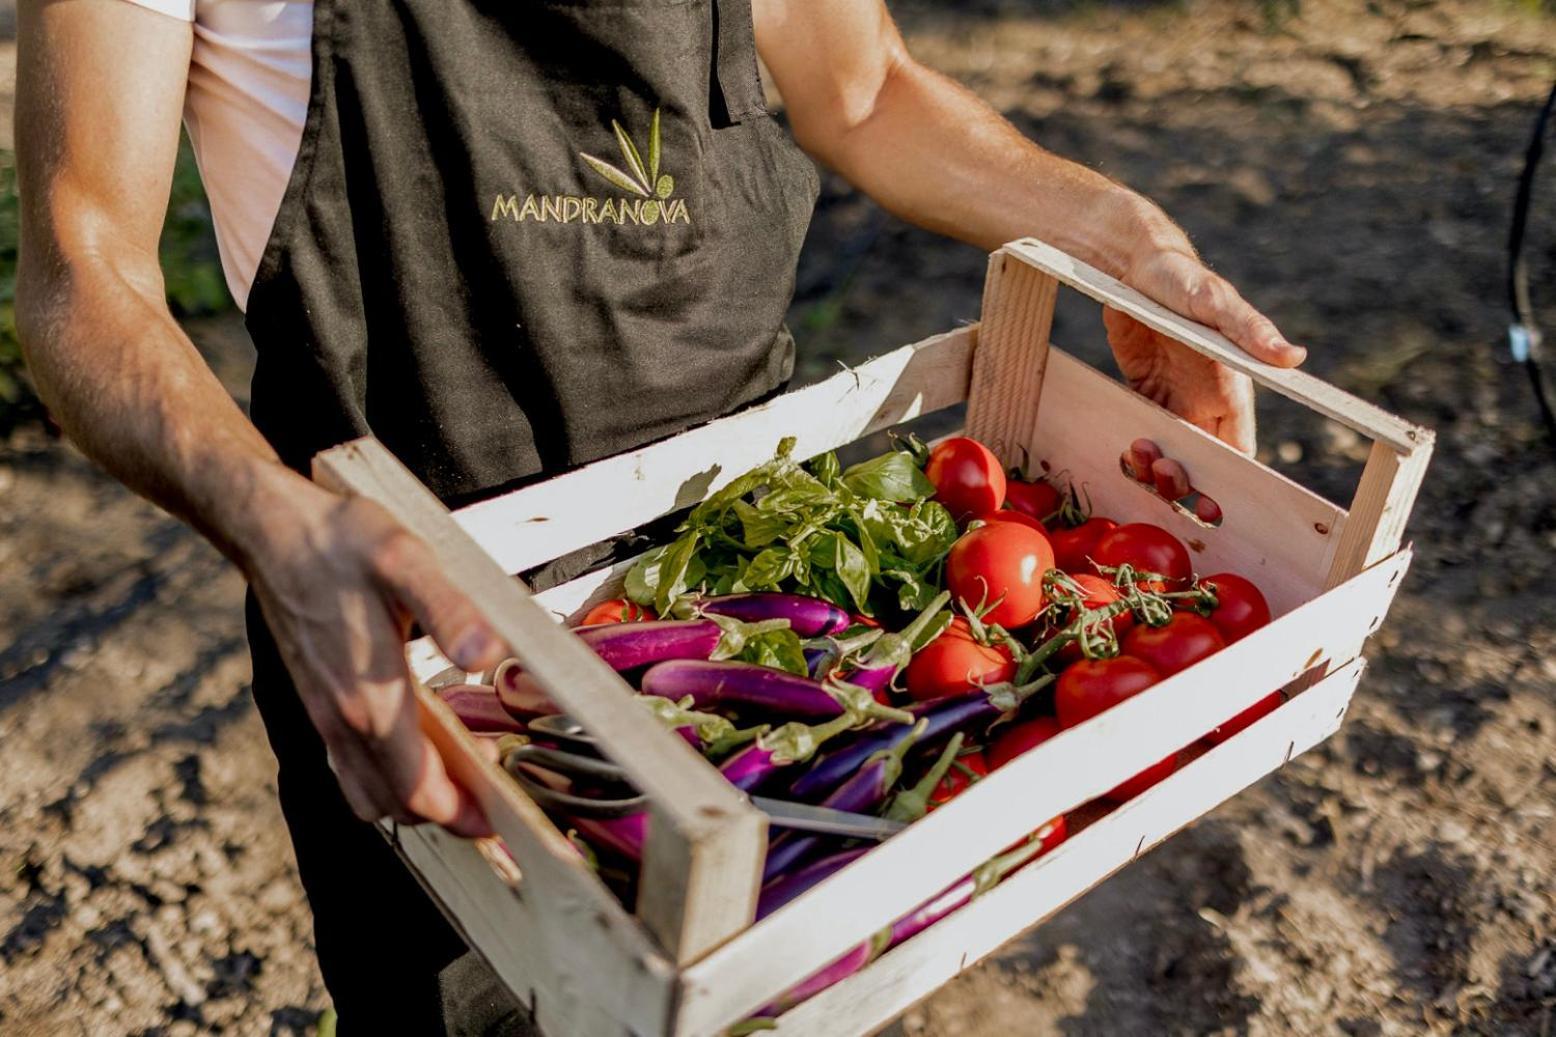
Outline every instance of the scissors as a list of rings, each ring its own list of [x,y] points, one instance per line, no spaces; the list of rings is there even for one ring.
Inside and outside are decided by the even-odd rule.
[[[539,717],[527,724],[532,736],[551,745],[531,743],[513,747],[504,754],[503,767],[540,806],[580,816],[599,818],[616,818],[647,809],[647,797],[631,785],[622,768],[600,756],[597,743],[579,724],[562,714]],[[882,841],[907,827],[903,822],[819,806],[752,795],[750,802],[765,814],[774,826],[823,834]]]

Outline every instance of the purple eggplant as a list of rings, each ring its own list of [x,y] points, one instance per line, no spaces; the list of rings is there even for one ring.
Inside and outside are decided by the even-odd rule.
[[[912,937],[994,887],[1012,873],[1044,853],[1052,846],[1039,834],[1031,837],[1021,845],[988,861],[880,932],[872,939],[876,956]]]
[[[586,838],[601,846],[633,861],[641,861],[647,833],[648,811],[642,811],[615,818],[568,817],[567,822]]]
[[[944,609],[949,600],[949,592],[942,592],[902,630],[880,636],[854,666],[851,672],[844,678],[847,682],[875,692],[887,689],[899,671],[908,664],[915,649],[931,640],[950,623],[950,616]]]
[[[929,722],[917,741],[920,747],[932,746],[956,732],[989,723],[1014,709],[1053,680],[1052,676],[1046,675],[1020,687],[1005,684],[993,685],[909,707],[906,712],[916,721],[921,719]],[[901,725],[876,724],[860,732],[852,739],[824,754],[798,776],[789,790],[789,797],[804,802],[818,802],[854,773],[873,754],[892,747],[910,729]]]
[[[787,627],[787,619],[748,623],[722,616],[686,620],[662,620],[595,625],[578,629],[574,632],[610,666],[619,672],[634,671],[668,659],[722,659],[738,655],[751,637]],[[515,658],[500,663],[489,676],[506,709],[520,720],[561,712]]]
[[[523,730],[523,725],[507,711],[493,688],[483,685],[450,685],[437,690],[436,695],[450,707],[466,728],[475,733],[516,733]]]
[[[752,592],[700,599],[693,603],[694,610],[700,615],[721,615],[749,623],[779,619],[787,620],[790,628],[800,637],[806,638],[837,633],[852,624],[852,618],[847,612],[830,602],[818,598],[781,592]]]
[[[824,990],[858,972],[871,962],[876,955],[874,944],[868,940],[857,945],[829,964],[803,980],[755,1013],[756,1018],[769,1019],[778,1016]]]
[[[526,722],[537,717],[559,713],[559,709],[535,680],[523,669],[516,659],[507,659],[494,668],[488,676],[503,709],[515,719]]]
[[[874,847],[864,846],[841,851],[815,861],[765,886],[759,896],[756,917],[759,921],[794,900],[802,894],[843,869]]]
[[[916,784],[897,793],[882,816],[908,824],[916,822],[928,813],[930,799],[955,763],[965,741],[965,734],[959,731],[954,733],[935,762]]]
[[[851,711],[863,716],[886,717],[903,713],[878,703],[863,689],[845,684],[827,683],[761,665],[728,660],[678,659],[653,664],[643,675],[640,688],[646,695],[656,695],[678,701],[689,699],[695,709],[707,710],[724,708],[753,709],[788,718],[821,720],[834,718]]]
[[[920,720],[909,734],[895,745],[870,757],[860,769],[826,798],[821,804],[826,807],[858,814],[873,813],[881,806],[902,774],[904,757],[927,725],[927,721]],[[763,882],[769,882],[787,872],[828,842],[827,836],[790,828],[774,838],[770,843],[764,867]]]
[[[808,761],[824,741],[861,724],[863,714],[850,709],[842,715],[816,725],[790,722],[760,736],[721,764],[719,770],[733,785],[745,792],[757,792],[776,782],[787,767]],[[893,722],[906,723],[910,718],[906,711],[882,707]]]

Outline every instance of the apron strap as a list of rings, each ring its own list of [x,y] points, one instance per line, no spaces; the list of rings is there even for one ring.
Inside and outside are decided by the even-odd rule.
[[[715,126],[735,124],[754,114],[765,114],[766,110],[757,61],[751,0],[714,0],[713,8],[715,21],[713,72],[717,89],[712,121]]]

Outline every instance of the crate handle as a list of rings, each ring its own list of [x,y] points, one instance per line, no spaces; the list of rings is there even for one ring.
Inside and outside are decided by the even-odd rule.
[[[1373,441],[1369,457],[1336,543],[1326,586],[1335,586],[1395,551],[1401,542],[1404,527],[1432,453],[1434,434],[1299,369],[1280,368],[1258,361],[1215,330],[1177,314],[1107,274],[1033,237],[1013,241],[991,254],[983,298],[983,315],[969,387],[967,433],[985,441],[1006,464],[1018,463],[1027,445],[1036,441],[1037,405],[1041,393],[1058,284],[1065,284],[1114,309],[1330,419],[1347,426]]]
[[[313,459],[314,480],[330,489],[374,500],[432,549],[442,570],[462,589],[554,701],[596,737],[650,801],[650,819],[636,914],[677,962],[694,960],[747,926],[753,917],[766,845],[766,818],[680,737],[654,721],[631,700],[631,688],[587,646],[546,612],[517,578],[512,577],[457,524],[439,500],[377,439],[368,436],[324,451]],[[452,745],[438,728],[438,711],[421,694],[422,722]]]

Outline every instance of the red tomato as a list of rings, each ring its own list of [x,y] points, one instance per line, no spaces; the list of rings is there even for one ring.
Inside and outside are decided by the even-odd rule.
[[[1041,520],[1045,519],[1059,510],[1062,502],[1062,496],[1059,490],[1045,481],[1028,482],[1019,480],[1012,480],[1007,483],[1005,508]]]
[[[1056,529],[1050,532],[1050,539],[1054,550],[1056,566],[1068,572],[1083,571],[1093,571],[1089,558],[1094,552],[1098,542],[1106,535],[1117,528],[1117,523],[1108,518],[1094,517],[1075,527],[1067,529]]]
[[[928,807],[930,811],[950,801],[973,784],[976,779],[969,777],[966,771],[970,770],[978,779],[988,775],[990,768],[984,753],[980,750],[960,754],[951,768],[933,791],[928,801]]]
[[[906,683],[909,696],[918,701],[927,701],[974,689],[981,686],[1009,680],[1015,674],[1016,666],[1008,647],[982,645],[975,640],[965,619],[957,618],[941,635],[914,654],[906,672]]]
[[[1232,718],[1214,729],[1204,737],[1213,745],[1218,745],[1242,731],[1258,720],[1272,712],[1282,704],[1281,692],[1272,692]]]
[[[1084,590],[1084,608],[1089,610],[1101,608],[1118,600],[1120,595],[1116,587],[1103,577],[1093,573],[1069,573],[1070,577]],[[1112,619],[1110,623],[1120,641],[1134,625],[1134,617],[1130,612],[1124,612]],[[1070,664],[1084,657],[1078,641],[1072,641],[1061,649],[1058,656],[1061,666]],[[1069,622],[1074,616],[1066,616],[1064,622]]]
[[[653,609],[638,605],[623,598],[617,598],[601,602],[591,608],[585,616],[580,626],[586,626],[658,619]]]
[[[1013,629],[1032,622],[1044,605],[1043,574],[1054,565],[1053,551],[1046,536],[1016,522],[996,522],[968,532],[958,539],[949,552],[945,569],[947,585],[953,596],[973,607],[988,607],[982,617],[985,621]]]
[[[1058,721],[1050,717],[1042,716],[1013,724],[1000,730],[987,750],[987,760],[990,768],[995,771],[1020,755],[1053,737],[1061,731]]]
[[[1209,618],[1222,635],[1227,644],[1232,644],[1270,622],[1271,611],[1265,598],[1256,586],[1243,577],[1232,573],[1220,573],[1204,578],[1202,582],[1212,585],[1218,598],[1218,605]]]
[[[1074,727],[1159,682],[1161,676],[1145,662],[1127,655],[1109,659],[1083,660],[1065,669],[1056,683],[1055,704],[1061,729]],[[1154,764],[1107,792],[1104,797],[1121,803],[1162,780],[1176,770],[1178,756],[1174,754]]]
[[[1123,654],[1144,661],[1164,677],[1175,674],[1226,646],[1225,641],[1212,623],[1196,613],[1176,612],[1166,624],[1160,627],[1138,626],[1123,639],[1121,650]]]
[[[1128,563],[1138,570],[1163,575],[1171,583],[1183,583],[1192,577],[1192,563],[1187,549],[1176,537],[1160,527],[1144,523],[1131,523],[1112,530],[1098,541],[1092,556],[1099,565],[1116,566]]]
[[[965,437],[953,437],[934,446],[925,467],[925,475],[935,487],[935,499],[944,505],[959,522],[970,516],[999,510],[1005,501],[1007,480],[998,460],[981,442]]]
[[[1050,851],[1067,838],[1067,825],[1065,815],[1061,814],[1043,825],[1034,833],[1041,846],[1039,856]]]
[[[1023,512],[1006,508],[996,511],[982,513],[976,516],[977,520],[986,523],[1011,523],[1025,526],[1035,530],[1047,536],[1047,529],[1041,521]]]

